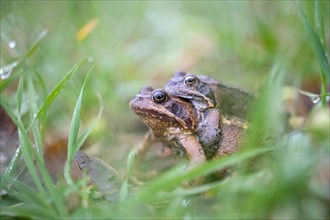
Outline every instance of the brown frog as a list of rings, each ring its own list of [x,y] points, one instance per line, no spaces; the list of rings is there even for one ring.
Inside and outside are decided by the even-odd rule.
[[[255,98],[252,94],[244,91],[238,88],[231,86],[207,76],[201,75],[197,75],[188,73],[181,71],[177,71],[173,76],[166,84],[164,88],[168,94],[190,100],[198,111],[202,112],[208,109],[216,107],[220,109],[222,114],[229,116],[234,116],[239,118],[246,119],[250,110],[252,104]]]
[[[205,148],[203,149],[199,136],[200,135],[210,136],[210,132],[206,126],[204,131],[196,132],[197,128],[200,128],[199,122],[198,113],[192,104],[183,99],[173,96],[168,95],[164,90],[158,89],[154,90],[150,87],[145,87],[131,100],[129,105],[132,109],[150,129],[145,136],[143,142],[136,148],[138,156],[143,157],[146,150],[156,141],[160,141],[170,147],[178,149],[183,149],[186,153],[190,161],[190,166],[194,166],[202,163],[208,159],[221,156],[226,156],[237,151],[244,136],[244,131],[247,126],[244,120],[234,117],[230,117],[220,116],[216,118],[220,132],[216,135],[218,144],[213,147],[212,153],[206,149],[208,157],[205,156]],[[212,119],[207,116],[208,119]]]
[[[223,121],[230,122],[236,127],[246,124],[244,121],[246,118],[252,102],[254,99],[253,95],[242,90],[230,86],[206,76],[199,76],[179,71],[168,81],[164,88],[170,95],[177,96],[183,99],[189,100],[193,104],[197,111],[199,116],[199,127],[196,129],[198,138],[204,149],[207,158],[212,157],[220,146],[220,152],[224,148],[221,142],[226,135],[221,133],[228,133],[228,123],[223,123]],[[227,129],[226,131],[222,131],[223,127]]]
[[[143,155],[146,150],[152,145],[154,141],[160,141],[171,148],[182,149],[185,151],[190,161],[190,166],[194,166],[203,163],[206,159],[203,149],[195,135],[195,131],[198,125],[198,115],[196,110],[191,103],[179,98],[168,95],[164,90],[160,89],[153,90],[151,87],[145,87],[131,100],[129,104],[132,109],[150,129],[146,135],[141,145],[137,147],[137,155]]]

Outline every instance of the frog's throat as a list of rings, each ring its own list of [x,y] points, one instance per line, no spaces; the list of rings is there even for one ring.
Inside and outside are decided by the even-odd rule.
[[[188,129],[188,127],[185,121],[182,119],[178,117],[174,114],[170,112],[162,112],[161,114],[157,111],[152,109],[149,110],[136,108],[135,109],[134,111],[138,114],[140,114],[144,115],[149,114],[157,118],[162,119],[162,117],[161,115],[164,115],[170,118],[174,118],[184,129]]]

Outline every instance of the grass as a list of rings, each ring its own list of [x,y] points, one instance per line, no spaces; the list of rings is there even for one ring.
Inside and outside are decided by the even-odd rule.
[[[44,4],[37,2],[1,1],[1,68],[9,77],[1,81],[0,89],[1,93],[0,103],[18,127],[20,146],[6,173],[1,174],[1,191],[6,190],[8,194],[0,196],[0,217],[59,218],[87,219],[108,218],[170,218],[189,219],[196,218],[249,219],[328,219],[330,214],[329,169],[329,108],[326,103],[329,93],[329,27],[330,6],[328,1],[300,2],[279,1],[271,2],[249,1],[235,2],[146,2],[48,2]],[[84,145],[92,145],[85,151],[106,161],[120,172],[123,177],[131,175],[134,154],[129,152],[145,130],[135,116],[128,108],[128,101],[144,84],[160,88],[176,69],[210,75],[218,79],[257,92],[260,99],[251,115],[253,127],[249,130],[246,148],[230,157],[218,159],[186,172],[183,161],[140,186],[134,186],[124,179],[116,199],[111,201],[102,197],[96,189],[87,185],[87,178],[73,181],[70,172],[72,156]],[[307,120],[305,126],[296,127],[289,123],[281,94],[288,86],[306,90],[312,94],[319,94],[322,103],[313,104],[313,109],[304,116]],[[45,165],[42,152],[50,136],[56,140],[68,136],[68,160],[65,166],[65,178],[54,185]],[[236,169],[232,176],[222,180],[188,188],[183,187],[182,183],[231,165]],[[15,171],[21,156],[33,185],[16,178]],[[151,158],[143,165],[150,168],[162,162],[157,158]],[[16,47],[7,46],[14,41]]]

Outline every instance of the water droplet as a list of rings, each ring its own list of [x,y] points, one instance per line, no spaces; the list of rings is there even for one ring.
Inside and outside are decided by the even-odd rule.
[[[313,95],[315,96],[310,96],[311,101],[315,104],[319,103],[320,101],[320,96],[318,95]]]
[[[3,80],[8,78],[11,74],[13,70],[18,64],[18,62],[13,62],[15,63],[12,63],[1,68],[0,69],[0,79]]]
[[[11,71],[4,71],[2,68],[0,71],[0,79],[2,80],[6,79],[11,75]]]
[[[182,205],[185,207],[186,207],[190,206],[191,202],[189,199],[185,199],[182,201]]]
[[[9,48],[13,49],[14,48],[16,47],[16,41],[13,40],[8,43]]]
[[[298,89],[298,92],[301,94],[306,96],[310,98],[313,103],[315,104],[319,103],[321,99],[320,96],[320,95],[308,92],[301,90]]]
[[[88,63],[89,61],[90,63],[94,61],[93,57],[88,57],[87,61],[88,59]]]

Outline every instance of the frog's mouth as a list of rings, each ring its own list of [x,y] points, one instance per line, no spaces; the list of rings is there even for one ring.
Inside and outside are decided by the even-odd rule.
[[[185,129],[188,129],[188,127],[185,121],[177,116],[170,112],[162,112],[162,113],[151,108],[152,109],[146,109],[137,107],[130,103],[130,105],[133,111],[143,119],[143,121],[146,121],[148,125],[148,120],[144,119],[147,117],[151,117],[157,120],[167,121],[177,123],[177,124]]]

